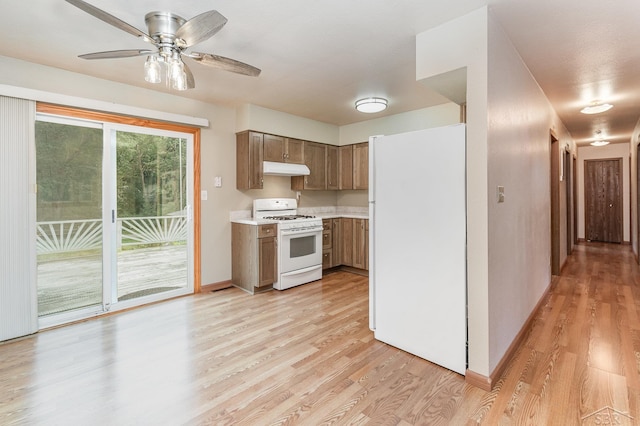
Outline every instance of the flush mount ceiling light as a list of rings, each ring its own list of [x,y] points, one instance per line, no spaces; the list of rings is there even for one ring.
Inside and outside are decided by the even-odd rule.
[[[598,140],[590,143],[590,145],[597,147],[608,145],[610,143],[607,141],[602,140]]]
[[[611,104],[606,103],[602,103],[598,101],[594,101],[588,106],[580,110],[581,113],[586,114],[596,114],[601,113],[607,111],[613,107],[613,105]]]
[[[355,106],[358,111],[365,113],[376,113],[385,110],[387,106],[388,101],[384,98],[372,97],[356,100]]]

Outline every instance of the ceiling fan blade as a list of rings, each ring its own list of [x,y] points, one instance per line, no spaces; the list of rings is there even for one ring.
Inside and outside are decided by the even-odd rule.
[[[105,59],[126,58],[146,55],[155,53],[157,51],[144,49],[145,50],[137,50],[133,49],[131,50],[120,50],[100,52],[91,53],[87,54],[79,55],[79,58],[92,60],[95,59]]]
[[[187,89],[191,89],[195,88],[195,80],[193,75],[187,64],[183,62],[183,68],[186,75],[187,81]]]
[[[113,26],[138,37],[142,37],[145,41],[154,42],[147,34],[125,22],[114,16],[82,0],[65,0],[69,3],[91,15]]]
[[[188,56],[201,64],[249,76],[257,76],[260,74],[261,70],[245,63],[232,59],[216,55],[196,52],[192,52]]]
[[[189,20],[176,31],[176,37],[185,41],[185,47],[192,46],[208,39],[220,30],[227,23],[227,19],[217,11],[211,10],[212,11],[205,12]]]

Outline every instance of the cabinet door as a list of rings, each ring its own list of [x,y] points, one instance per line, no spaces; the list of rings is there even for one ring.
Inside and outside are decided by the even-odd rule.
[[[353,154],[353,189],[360,190],[368,189],[368,142],[355,144]]]
[[[353,264],[354,256],[353,252],[354,242],[354,229],[353,224],[354,220],[350,218],[341,218],[341,234],[342,239],[341,250],[341,264],[348,266],[354,266]]]
[[[354,219],[353,226],[353,232],[354,236],[353,240],[353,262],[352,266],[356,268],[362,269],[366,269],[366,244],[365,219]]]
[[[285,162],[285,138],[268,134],[264,134],[263,143],[264,157],[264,161],[281,162]]]
[[[342,264],[342,235],[341,228],[342,230],[341,222],[341,218],[335,218],[331,219],[332,229],[332,253],[331,266],[337,266]]]
[[[263,134],[255,132],[242,132],[237,134],[236,147],[236,185],[237,189],[261,189],[263,186]]]
[[[253,189],[263,189],[263,135],[259,133],[250,132],[249,149],[249,186]]]
[[[304,177],[304,189],[311,190],[322,190],[326,189],[326,145],[318,143],[308,142],[305,141],[304,146],[304,150],[305,164],[310,168],[310,175]]]
[[[302,140],[289,138],[286,144],[285,161],[291,163],[304,164],[304,143]]]
[[[339,163],[338,171],[339,177],[339,190],[348,190],[353,189],[353,145],[347,145],[339,147],[339,157],[338,155]]]
[[[273,284],[276,280],[277,270],[277,242],[275,237],[258,238],[259,275],[257,287]]]
[[[338,163],[339,151],[337,146],[327,145],[326,149],[327,153],[326,158],[327,182],[327,190],[335,190],[339,189],[339,161]]]

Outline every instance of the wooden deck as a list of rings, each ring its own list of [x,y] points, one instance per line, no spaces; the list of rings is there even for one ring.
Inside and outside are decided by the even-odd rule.
[[[42,316],[102,303],[102,260],[100,255],[92,255],[42,262],[38,263],[38,312]],[[118,255],[118,299],[122,300],[155,292],[165,291],[186,286],[187,268],[186,245],[166,245],[168,246],[121,251]]]

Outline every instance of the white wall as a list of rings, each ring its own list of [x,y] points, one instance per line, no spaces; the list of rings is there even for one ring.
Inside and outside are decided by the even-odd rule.
[[[585,201],[584,178],[584,164],[585,160],[607,159],[613,159],[622,158],[622,175],[623,185],[622,189],[623,201],[623,242],[630,242],[630,214],[631,210],[630,203],[630,180],[629,159],[630,153],[629,144],[612,144],[601,147],[583,146],[578,148],[577,167],[577,181],[578,185],[577,189],[578,201],[578,238],[584,239],[586,234],[585,225]]]
[[[630,208],[631,212],[630,235],[633,250],[636,255],[638,259],[639,248],[638,237],[638,185],[638,158],[637,154],[638,146],[640,143],[640,121],[638,121],[631,138],[629,146],[630,164]]]
[[[488,150],[489,282],[490,371],[495,368],[550,284],[551,272],[550,203],[550,130],[553,129],[561,147],[573,145],[570,137],[542,91],[497,21],[489,13]],[[566,226],[561,219],[560,244],[560,265],[566,258]],[[566,217],[564,184],[560,184],[560,219]],[[505,203],[498,203],[495,195],[498,184],[505,187]]]
[[[488,377],[496,367],[550,283],[550,130],[554,130],[562,146],[573,146],[571,139],[541,90],[500,26],[492,17],[488,8],[484,7],[417,36],[417,80],[428,80],[448,72],[466,67],[467,119],[467,218],[468,258],[467,271],[468,307],[469,370]],[[497,203],[496,190],[497,185],[505,186],[506,198],[504,203]]]
[[[237,118],[236,131],[253,130],[276,135],[329,144],[334,145],[339,145],[339,127],[334,125],[320,122],[250,104],[245,104],[237,108]]]
[[[381,135],[390,135],[431,128],[460,123],[460,107],[453,103],[446,103],[444,104],[400,114],[393,115],[369,120],[342,126],[339,129],[339,145],[344,145],[368,141],[370,136]]]

